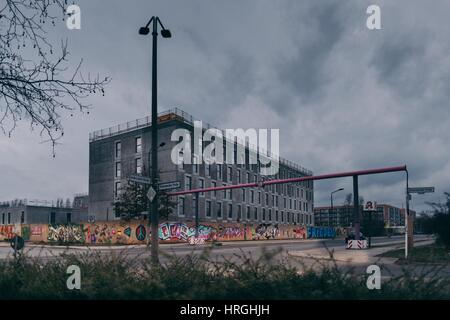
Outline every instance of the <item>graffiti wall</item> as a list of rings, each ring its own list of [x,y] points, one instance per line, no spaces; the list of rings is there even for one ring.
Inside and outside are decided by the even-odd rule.
[[[307,238],[316,238],[320,239],[325,238],[335,238],[336,236],[336,229],[332,227],[307,227]]]
[[[159,225],[158,237],[162,243],[184,242],[191,243],[201,243],[215,241],[260,240],[326,238],[333,238],[339,235],[342,231],[329,227],[310,227],[290,225],[270,224],[216,223],[201,223],[197,231],[194,223],[172,222],[164,222]],[[0,226],[0,240],[9,239],[15,234],[21,235],[27,240],[39,243],[72,244],[106,245],[113,244],[140,244],[145,243],[151,238],[151,231],[146,221],[115,221],[111,222],[88,223],[80,225],[51,225],[43,224],[14,226],[12,225]]]

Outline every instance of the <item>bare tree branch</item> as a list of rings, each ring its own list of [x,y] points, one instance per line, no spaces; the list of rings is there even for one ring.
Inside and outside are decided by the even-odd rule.
[[[90,105],[82,101],[91,94],[100,93],[104,95],[104,87],[109,81],[109,77],[92,76],[88,74],[86,78],[81,72],[82,60],[75,66],[74,71],[69,72],[67,40],[61,40],[59,55],[48,39],[44,25],[54,25],[58,18],[64,20],[67,1],[61,0],[0,0],[0,130],[10,137],[19,122],[28,120],[32,129],[38,129],[41,135],[52,143],[54,155],[54,146],[64,133],[61,119],[64,113],[68,113],[72,116],[74,111],[88,112]]]

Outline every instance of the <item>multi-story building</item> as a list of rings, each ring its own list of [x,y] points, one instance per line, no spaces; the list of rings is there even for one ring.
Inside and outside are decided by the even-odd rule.
[[[333,206],[333,208],[327,206],[314,208],[315,222],[316,226],[352,227],[354,220],[354,211],[352,205],[342,205],[340,206]],[[403,227],[405,223],[404,216],[404,209],[399,208],[388,204],[377,204],[377,211],[372,213],[372,219],[376,220],[383,221],[386,228],[397,227]],[[361,215],[365,214],[361,205],[360,210]]]
[[[7,201],[0,203],[0,225],[23,224],[38,224],[79,223],[87,220],[87,215],[88,211],[87,207],[75,207],[71,204],[64,204],[62,201],[57,203],[48,201],[25,200],[19,200]]]
[[[115,127],[90,133],[89,188],[89,216],[94,215],[97,221],[116,219],[113,208],[121,189],[129,180],[132,175],[148,175],[151,143],[151,124],[150,117],[133,121]],[[263,223],[285,223],[310,225],[314,224],[313,205],[313,184],[311,180],[298,183],[268,186],[264,188],[233,189],[199,194],[199,216],[202,221],[221,222],[232,222],[243,221]],[[173,109],[158,115],[158,160],[159,182],[179,181],[183,190],[220,186],[259,181],[268,178],[288,178],[312,175],[312,172],[285,159],[279,159],[279,169],[276,175],[269,177],[260,175],[260,164],[225,164],[176,164],[171,159],[172,148],[179,142],[171,141],[171,134],[176,129],[183,128],[193,133],[194,117],[178,109]],[[177,208],[169,219],[179,221],[192,221],[196,210],[193,195],[177,196]],[[244,149],[248,159],[249,149],[247,144]],[[207,129],[211,125],[202,125]]]

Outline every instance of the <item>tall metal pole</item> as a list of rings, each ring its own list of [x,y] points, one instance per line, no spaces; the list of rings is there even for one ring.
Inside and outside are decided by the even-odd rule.
[[[409,224],[409,201],[410,197],[409,190],[409,174],[407,170],[406,171],[406,203],[405,222],[405,259],[409,258],[408,257],[409,251],[409,244],[410,246],[409,239],[409,231],[410,233],[408,222]]]
[[[153,25],[152,36],[153,40],[152,57],[152,89],[151,124],[151,179],[153,188],[157,191],[157,177],[158,169],[157,146],[158,135],[157,126],[157,53],[157,25],[158,17],[154,16],[153,19]],[[151,221],[151,261],[156,264],[159,263],[158,250],[158,191],[150,205]]]
[[[195,198],[195,232],[196,238],[198,238],[199,232],[199,193],[196,193],[194,194]]]
[[[335,192],[332,192],[331,195],[330,203],[331,207],[330,205],[329,217],[328,222],[328,226],[330,226],[331,215],[333,214],[333,193]]]
[[[360,227],[359,206],[359,192],[358,179],[358,175],[354,175],[353,178],[353,184],[354,204],[354,216],[355,236],[355,240],[360,240]]]

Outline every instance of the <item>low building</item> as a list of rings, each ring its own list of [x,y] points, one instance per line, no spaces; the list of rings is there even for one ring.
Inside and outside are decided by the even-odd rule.
[[[56,224],[79,223],[87,220],[88,207],[78,207],[62,205],[59,201],[58,204],[47,201],[33,201],[24,199],[26,200],[17,200],[4,202],[0,203],[0,225],[25,224]]]
[[[317,226],[327,226],[348,228],[353,226],[354,222],[354,210],[352,205],[341,205],[339,206],[333,206],[333,209],[329,206],[317,207],[314,208],[315,224]],[[377,204],[377,209],[374,213],[373,211],[371,219],[375,221],[383,221],[385,228],[389,228],[404,227],[405,223],[405,209],[400,208],[387,204]],[[368,213],[363,211],[363,207],[360,205],[360,216],[362,222],[363,215]],[[414,215],[414,211],[410,210]]]

